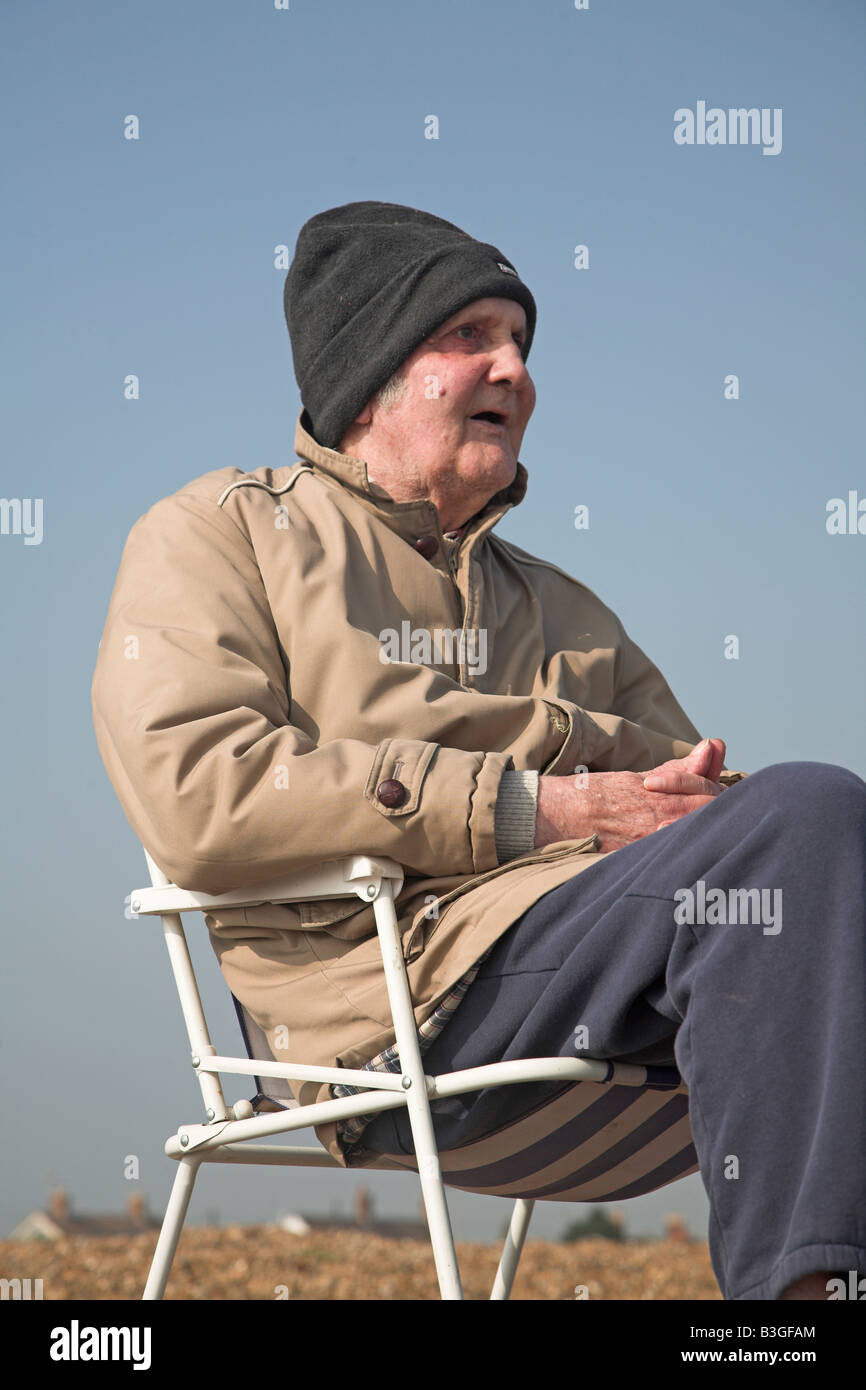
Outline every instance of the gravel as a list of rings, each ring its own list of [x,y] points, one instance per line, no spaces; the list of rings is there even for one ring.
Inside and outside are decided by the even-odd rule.
[[[181,1236],[166,1293],[167,1300],[427,1300],[439,1297],[429,1242],[397,1240],[347,1229],[298,1235],[266,1226],[186,1227]],[[525,1246],[511,1298],[520,1300],[573,1301],[577,1296],[597,1300],[722,1300],[704,1241],[616,1241],[589,1237],[569,1244],[530,1239]],[[0,1278],[41,1278],[44,1300],[140,1300],[156,1241],[155,1232],[132,1236],[80,1237],[52,1241],[0,1242]],[[456,1244],[466,1299],[488,1299],[499,1258],[499,1246],[479,1243]]]

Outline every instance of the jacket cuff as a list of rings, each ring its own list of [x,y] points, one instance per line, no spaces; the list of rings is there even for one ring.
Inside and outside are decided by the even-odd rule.
[[[591,763],[601,735],[599,727],[584,710],[569,701],[559,699],[555,701],[546,701],[554,725],[564,736],[556,756],[540,770],[545,774],[556,775],[570,774],[577,768],[587,768]]]
[[[538,771],[505,771],[502,776],[495,809],[495,839],[497,856],[500,865],[531,852],[534,848],[538,790]]]

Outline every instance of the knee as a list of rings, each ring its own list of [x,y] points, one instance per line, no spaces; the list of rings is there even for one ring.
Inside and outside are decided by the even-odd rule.
[[[866,827],[866,782],[846,768],[833,764],[802,761],[792,761],[769,766],[753,774],[738,786],[746,787],[754,781],[754,791],[762,796],[769,805],[784,811],[786,819],[804,818],[811,824],[842,820],[858,827]]]

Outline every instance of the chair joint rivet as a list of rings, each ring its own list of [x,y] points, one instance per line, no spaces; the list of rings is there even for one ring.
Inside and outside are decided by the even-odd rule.
[[[197,1055],[193,1055],[191,1059],[191,1065],[195,1068],[200,1067],[200,1059]]]
[[[206,1116],[209,1121],[213,1121],[215,1117],[215,1111],[211,1108],[207,1108],[206,1112]]]
[[[407,1090],[411,1087],[412,1083],[411,1077],[407,1075],[403,1075],[401,1079],[401,1085],[403,1089]]]
[[[180,1136],[180,1143],[182,1147],[188,1146],[189,1142],[189,1136],[185,1134]]]

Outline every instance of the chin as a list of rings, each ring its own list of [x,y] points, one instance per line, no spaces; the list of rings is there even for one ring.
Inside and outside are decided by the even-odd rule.
[[[513,482],[516,475],[517,467],[517,459],[509,452],[507,456],[503,458],[496,472],[498,480],[494,491],[498,491],[508,486]]]
[[[503,448],[499,446],[487,446],[480,450],[474,450],[463,458],[458,466],[458,470],[465,484],[476,490],[486,490],[488,498],[509,485],[514,479],[517,469],[517,462],[510,448]]]

